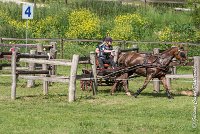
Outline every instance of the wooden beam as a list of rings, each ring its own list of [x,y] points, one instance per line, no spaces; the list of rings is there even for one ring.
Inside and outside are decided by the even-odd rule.
[[[154,78],[153,81],[153,83],[154,91],[159,92],[160,92],[160,82],[158,78]],[[160,49],[158,48],[154,48],[153,50],[153,54],[159,54],[160,53]]]
[[[18,58],[49,58],[49,56],[48,55],[44,55],[30,54],[18,54]]]
[[[0,44],[1,47],[25,47],[32,48],[36,48],[36,45],[34,44]]]
[[[58,77],[54,76],[49,77],[39,76],[30,76],[20,75],[19,78],[21,78],[31,80],[41,80],[51,82],[58,82],[65,83],[69,83],[69,77],[59,76],[61,77],[56,76]]]
[[[21,58],[20,61],[21,62],[33,63],[42,64],[57,65],[70,66],[73,64],[70,62],[57,61],[49,59],[49,60],[35,59],[25,59]]]
[[[200,93],[200,56],[195,56],[194,59],[194,85],[195,95],[199,95]]]
[[[168,74],[167,73],[166,78],[193,78],[193,74],[180,74],[172,75]]]
[[[16,99],[16,94],[17,80],[16,69],[17,55],[17,48],[16,50],[12,52],[12,57],[11,68],[12,72],[11,70],[12,74],[12,79],[11,94],[11,99],[14,100]]]
[[[98,88],[97,79],[97,72],[96,59],[96,53],[94,52],[90,52],[90,60],[92,61],[90,61],[92,65],[92,71],[94,80],[93,84],[94,82],[93,91],[93,95],[96,95],[97,93]]]
[[[16,74],[49,74],[49,70],[16,70]]]
[[[69,86],[68,95],[69,93],[68,97],[69,95],[68,99],[70,103],[71,102],[75,101],[76,95],[76,78],[78,67],[79,55],[73,55],[72,63],[71,68],[70,77]]]
[[[28,67],[29,71],[31,71],[35,70],[36,64],[33,63],[29,63]],[[27,83],[27,87],[32,88],[30,87],[34,87],[35,83],[36,82],[32,80],[28,80]],[[31,49],[30,54],[36,54],[36,50],[32,50]],[[34,74],[33,75],[34,77]]]

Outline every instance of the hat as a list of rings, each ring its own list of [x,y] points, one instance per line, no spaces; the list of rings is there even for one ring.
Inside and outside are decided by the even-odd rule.
[[[103,41],[108,42],[112,42],[113,41],[111,37],[105,37]]]

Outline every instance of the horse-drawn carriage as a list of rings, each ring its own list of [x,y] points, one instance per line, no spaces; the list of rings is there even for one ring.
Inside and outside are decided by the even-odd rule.
[[[96,66],[97,82],[98,86],[112,86],[114,84],[114,80],[109,78],[105,79],[104,76],[107,74],[114,72],[117,69],[113,69],[110,65],[111,64],[104,64],[104,68],[99,68],[98,61],[97,63],[96,61]],[[83,69],[82,70],[82,77],[85,77],[80,80],[81,85],[81,89],[84,91],[85,90],[93,90],[94,88],[94,75],[92,70],[90,69],[85,68]],[[95,60],[97,61],[97,59]]]
[[[157,54],[150,54],[133,52],[129,52],[122,54],[120,54],[118,60],[117,59],[118,67],[115,69],[109,68],[109,66],[105,64],[105,68],[103,69],[96,68],[96,81],[97,85],[101,86],[105,84],[105,85],[109,86],[108,85],[112,86],[111,93],[112,94],[114,94],[114,91],[118,88],[119,88],[123,87],[127,95],[131,95],[128,89],[128,78],[135,74],[146,77],[146,78],[142,87],[135,92],[134,95],[136,97],[145,89],[147,85],[152,79],[157,78],[161,81],[166,91],[168,98],[172,98],[167,85],[165,76],[169,71],[170,64],[172,63],[174,58],[176,58],[181,63],[186,61],[186,51],[181,47],[173,47],[171,48],[166,50],[161,53]],[[84,90],[91,89],[91,90],[95,88],[94,73],[92,70],[83,69],[83,75],[85,75],[85,79],[81,79],[81,89]]]
[[[118,66],[114,68],[108,63],[104,63],[104,67],[102,68],[100,68],[99,64],[96,53],[95,56],[95,62],[94,60],[95,65],[95,69],[97,84],[97,86],[113,86],[113,85],[115,82],[115,78],[113,77],[109,77],[109,74],[111,74],[120,70],[121,69],[122,69],[121,67],[117,65]],[[82,79],[80,80],[81,86],[81,88],[83,91],[88,90],[93,90],[95,86],[94,85],[94,77],[92,69],[84,68],[82,70]],[[115,53],[113,57],[112,57],[115,62],[117,61],[119,54],[119,48],[118,46],[116,49],[115,47],[114,53]],[[126,53],[124,52],[133,51],[138,52],[138,50],[139,50],[137,46],[133,46],[135,47],[129,49],[121,50],[120,51],[121,52]],[[120,85],[119,84],[118,89],[121,89],[122,86]],[[90,61],[91,63],[91,58]]]

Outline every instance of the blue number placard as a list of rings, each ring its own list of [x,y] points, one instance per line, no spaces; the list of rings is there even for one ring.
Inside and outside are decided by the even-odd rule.
[[[22,19],[33,19],[33,4],[23,4],[22,11]]]

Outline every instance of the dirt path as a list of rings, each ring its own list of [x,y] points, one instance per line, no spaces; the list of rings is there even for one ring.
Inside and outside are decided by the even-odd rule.
[[[18,4],[22,3],[22,0],[0,0],[0,1],[5,2],[14,2]]]

